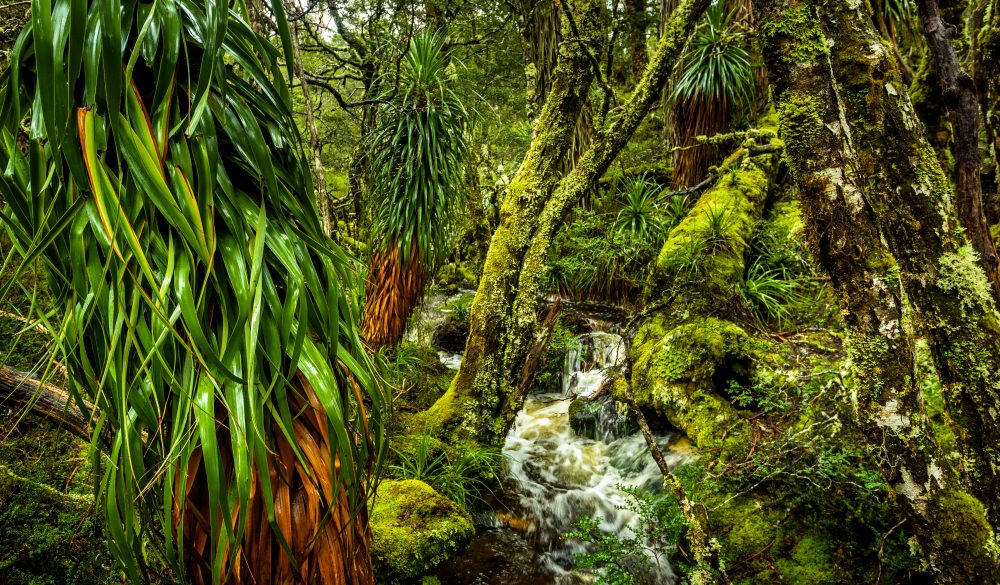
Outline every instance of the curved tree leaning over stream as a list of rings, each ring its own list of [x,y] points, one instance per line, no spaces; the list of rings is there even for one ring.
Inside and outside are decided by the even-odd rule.
[[[594,77],[594,59],[588,52],[602,47],[601,4],[592,0],[577,0],[565,3],[563,39],[551,89],[535,126],[536,134],[518,172],[512,180],[501,211],[502,221],[491,241],[482,276],[470,313],[470,333],[462,365],[451,388],[423,417],[428,430],[459,433],[489,444],[501,444],[525,398],[525,365],[536,335],[538,298],[545,259],[553,238],[568,213],[604,174],[660,96],[678,56],[710,0],[685,0],[679,3],[663,30],[653,57],[630,99],[614,111],[606,127],[597,130],[593,142],[570,173],[560,178],[561,163],[572,142],[576,124]]]
[[[346,290],[358,266],[324,235],[313,206],[310,173],[293,121],[277,48],[246,25],[244,4],[213,0],[166,0],[151,4],[105,0],[34,0],[31,21],[19,37],[7,71],[0,78],[0,165],[8,173],[0,184],[2,221],[23,258],[41,257],[63,315],[57,350],[69,369],[71,393],[81,408],[93,402],[93,445],[100,449],[98,501],[105,512],[109,545],[131,582],[143,582],[147,546],[160,542],[169,565],[196,583],[371,583],[365,498],[381,445],[381,418],[385,403],[357,333],[357,312]],[[288,30],[279,1],[271,5],[283,36],[288,64]]]

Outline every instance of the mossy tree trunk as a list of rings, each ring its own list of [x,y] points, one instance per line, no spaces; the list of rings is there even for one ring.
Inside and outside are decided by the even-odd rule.
[[[995,582],[1000,578],[993,529],[997,524],[997,460],[992,447],[1000,436],[995,419],[1000,355],[997,316],[988,282],[958,222],[951,189],[905,91],[894,54],[873,28],[869,4],[824,0],[774,0],[755,3],[762,44],[779,111],[779,133],[786,143],[786,157],[799,190],[811,244],[818,260],[829,273],[845,317],[859,427],[880,454],[881,470],[931,566],[949,583]],[[944,444],[929,426],[916,379],[911,328],[930,345],[956,435],[954,445]]]
[[[563,38],[575,37],[571,30],[563,30],[562,25],[565,16],[560,3],[553,0],[521,0],[516,5],[518,27],[522,40],[523,57],[525,66],[527,109],[528,115],[533,117],[541,115],[556,76]],[[561,171],[566,172],[572,169],[583,152],[589,147],[593,137],[594,122],[589,100],[584,100],[582,110],[578,113],[572,142],[563,157]],[[599,37],[593,37],[590,51],[599,56],[601,43]],[[571,4],[570,13],[576,14]]]
[[[976,12],[977,20],[981,19],[982,27],[976,31],[974,75],[980,99],[986,139],[987,156],[991,159],[993,170],[993,180],[989,192],[985,194],[985,204],[989,220],[993,223],[1000,222],[1000,192],[998,192],[1000,174],[997,169],[997,162],[1000,158],[1000,4],[987,0],[980,0]]]
[[[979,262],[992,286],[994,299],[1000,299],[1000,264],[985,213],[980,173],[981,161],[979,150],[979,136],[980,130],[978,97],[974,81],[960,63],[955,46],[956,29],[945,22],[938,0],[918,0],[918,8],[930,54],[933,60],[943,100],[947,106],[953,137],[955,187],[959,219],[979,257]]]
[[[746,425],[732,405],[720,394],[714,378],[719,367],[729,359],[750,362],[744,350],[749,337],[741,328],[725,319],[741,311],[736,285],[743,281],[754,232],[763,214],[779,159],[774,153],[752,156],[749,143],[738,148],[721,166],[715,185],[703,194],[685,218],[671,231],[652,269],[646,293],[648,312],[638,323],[637,333],[630,341],[629,353],[633,392],[637,405],[654,410],[683,432],[700,448],[718,448],[726,437],[738,439],[721,449],[720,458],[725,459],[731,449],[739,449],[739,437],[747,438]],[[776,120],[772,113],[762,121],[769,146],[777,146]]]
[[[470,334],[463,363],[450,391],[426,414],[436,425],[460,426],[462,434],[490,444],[501,444],[524,398],[516,389],[523,373],[523,364],[536,334],[538,299],[546,256],[553,238],[568,213],[596,183],[631,137],[659,95],[686,40],[709,0],[686,0],[677,8],[639,85],[608,127],[598,131],[593,144],[582,156],[573,171],[559,180],[559,164],[570,144],[578,115],[586,100],[593,77],[592,61],[582,48],[593,50],[601,46],[600,3],[590,0],[578,0],[569,4],[582,39],[572,38],[564,21],[564,41],[560,47],[560,59],[548,98],[536,125],[536,135],[519,171],[513,178],[501,212],[501,224],[493,236],[470,317]]]

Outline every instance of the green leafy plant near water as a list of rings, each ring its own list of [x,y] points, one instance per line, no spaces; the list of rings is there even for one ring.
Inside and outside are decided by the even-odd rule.
[[[461,454],[453,455],[446,449],[438,449],[439,444],[431,436],[423,435],[416,438],[412,452],[406,452],[394,449],[400,463],[389,466],[390,473],[399,479],[413,479],[423,481],[442,494],[468,510],[485,504],[483,497],[492,492],[493,487],[499,485],[503,472],[503,454],[498,448],[478,447],[465,450]]]
[[[598,585],[651,585],[659,583],[669,564],[669,558],[676,549],[686,524],[676,500],[669,495],[655,494],[635,488],[618,486],[625,498],[625,502],[619,509],[629,510],[638,517],[637,525],[627,529],[628,535],[609,533],[600,529],[600,519],[584,517],[578,520],[573,531],[565,534],[565,538],[575,539],[588,544],[591,550],[576,555],[576,567],[596,573]]]

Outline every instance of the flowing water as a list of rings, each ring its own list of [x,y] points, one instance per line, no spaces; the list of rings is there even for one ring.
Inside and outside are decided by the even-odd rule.
[[[662,477],[641,434],[614,402],[609,401],[597,414],[594,438],[583,437],[571,428],[569,409],[574,399],[594,397],[607,379],[610,370],[620,365],[622,348],[621,337],[612,333],[597,332],[581,336],[579,348],[567,352],[562,380],[562,392],[530,395],[506,441],[504,452],[510,462],[510,486],[527,523],[525,530],[529,538],[545,549],[545,554],[561,566],[570,566],[574,554],[585,550],[581,543],[560,538],[579,517],[597,517],[603,530],[629,536],[638,519],[632,512],[623,508],[622,486],[657,491],[662,483]],[[669,566],[662,566],[660,578],[664,583],[673,579]],[[554,582],[575,582],[574,575],[558,575]],[[667,452],[668,461],[675,464],[684,456]],[[665,450],[670,436],[657,437]]]
[[[443,565],[439,574],[444,585],[483,585],[572,584],[589,582],[589,577],[571,570],[574,553],[583,552],[585,545],[562,537],[580,517],[598,518],[602,529],[629,537],[638,520],[632,512],[621,508],[625,502],[621,487],[634,487],[658,491],[663,480],[641,434],[615,402],[602,397],[603,404],[595,418],[593,433],[578,434],[570,425],[570,404],[576,399],[593,397],[622,360],[622,339],[614,333],[596,332],[580,336],[578,347],[566,353],[560,392],[530,394],[502,448],[509,462],[508,494],[512,499],[507,510],[498,511],[494,518],[479,520],[488,527],[477,536],[466,554]],[[669,452],[669,433],[656,438],[672,466],[681,462],[685,455]],[[661,566],[658,582],[671,583],[674,576],[669,566]],[[457,368],[461,355],[442,355],[442,362]]]

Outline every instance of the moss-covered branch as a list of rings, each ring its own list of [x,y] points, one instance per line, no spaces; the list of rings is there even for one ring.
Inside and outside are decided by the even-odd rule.
[[[580,38],[574,38],[566,22],[552,87],[536,126],[536,134],[522,165],[512,181],[501,212],[502,223],[494,234],[483,270],[483,276],[471,310],[470,335],[463,364],[451,390],[425,415],[429,427],[453,428],[460,423],[464,434],[494,445],[502,441],[520,405],[517,399],[511,401],[537,326],[537,299],[546,255],[555,234],[569,210],[592,188],[617,156],[660,95],[674,63],[708,0],[686,0],[674,11],[659,42],[657,51],[629,102],[621,110],[610,127],[601,131],[570,174],[559,180],[559,166],[570,144],[578,117],[584,109],[594,70],[580,44],[600,47],[605,37],[600,23],[601,3],[590,0],[577,0],[570,6]]]
[[[0,403],[17,409],[28,408],[35,414],[59,426],[85,441],[91,441],[91,429],[89,414],[95,412],[93,405],[86,402],[83,403],[88,415],[73,401],[67,392],[50,384],[45,384],[13,370],[0,366]]]

